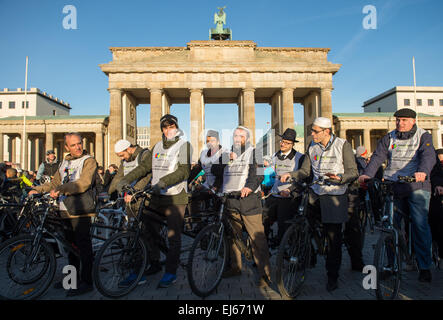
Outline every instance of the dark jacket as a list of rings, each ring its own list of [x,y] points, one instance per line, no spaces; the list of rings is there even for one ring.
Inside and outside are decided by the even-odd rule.
[[[246,181],[245,186],[253,191],[247,197],[238,199],[230,198],[226,201],[225,210],[232,211],[245,215],[253,215],[262,213],[261,196],[261,192],[253,193],[261,184],[264,178],[263,171],[263,163],[262,159],[256,159],[256,151],[254,148],[252,156],[253,160],[249,166],[248,177]],[[225,153],[220,159],[218,164],[212,164],[211,171],[216,177],[214,185],[217,189],[221,189],[223,182],[223,175],[224,169],[227,164],[223,159],[229,159],[229,153]],[[237,156],[241,156],[250,145],[247,145],[240,150],[235,151]],[[258,170],[260,165],[261,170]]]
[[[186,142],[180,147],[179,154],[179,158],[177,170],[161,178],[159,182],[165,187],[171,186],[188,179],[190,172],[190,167],[192,151],[190,143]],[[133,181],[140,178],[146,177],[147,175],[152,173],[152,149],[151,152],[151,156],[145,157],[136,168],[127,175],[123,177],[117,185],[117,189],[120,193],[123,186],[128,185]],[[153,195],[151,199],[150,206],[155,208],[173,205],[186,205],[188,202],[188,195],[185,189],[182,192],[176,195]],[[167,140],[163,134],[162,136],[162,142],[165,149],[169,148],[179,140],[179,136],[175,136],[174,140]]]
[[[431,182],[433,194],[435,192],[435,188],[438,186],[443,186],[443,165],[439,160],[437,157],[436,163],[433,168],[430,175]]]
[[[318,196],[313,194],[312,196],[316,199],[318,197],[320,202],[322,222],[325,223],[342,223],[348,220],[348,202],[346,195],[326,195]],[[343,145],[343,160],[344,171],[340,184],[351,184],[358,178],[358,172],[354,154],[353,154],[351,145],[346,141]],[[312,177],[311,159],[309,153],[309,148],[308,146],[301,168],[296,171],[291,173],[292,177],[297,180],[303,180]],[[332,142],[326,149],[330,148],[335,141],[335,136]]]
[[[123,178],[124,174],[123,160],[122,160],[118,169],[117,174],[113,178],[108,190],[109,195],[110,194],[117,190],[117,185],[121,180]],[[135,152],[130,156],[129,162],[134,161],[139,155],[141,152],[141,159],[139,159],[139,164],[147,158],[151,158],[152,155],[150,149],[144,149],[137,145]],[[149,174],[144,177],[134,180],[138,180],[134,187],[137,190],[141,190],[147,185],[153,175]]]
[[[393,190],[396,197],[402,197],[407,196],[412,192],[416,190],[422,189],[430,192],[431,190],[430,174],[436,161],[435,151],[432,142],[432,136],[427,132],[422,135],[418,151],[417,151],[420,163],[417,168],[416,172],[423,172],[427,174],[425,182],[401,183],[395,183]],[[390,161],[389,156],[389,150],[390,138],[389,133],[378,142],[377,147],[371,158],[371,159],[363,174],[373,178],[381,165],[385,160]],[[410,132],[396,132],[398,139],[403,140],[410,139],[415,133],[417,129],[416,125],[414,125]]]

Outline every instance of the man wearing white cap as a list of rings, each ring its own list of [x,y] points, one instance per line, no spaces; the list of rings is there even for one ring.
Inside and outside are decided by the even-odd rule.
[[[330,186],[317,184],[312,186],[309,195],[309,201],[308,210],[310,219],[314,219],[317,216],[321,215],[321,221],[324,227],[324,232],[328,238],[329,248],[326,260],[326,266],[328,278],[326,289],[330,292],[338,288],[337,283],[342,255],[342,224],[348,220],[348,209],[347,186],[351,183],[358,177],[358,173],[354,155],[350,144],[344,139],[338,137],[332,133],[332,126],[330,118],[320,117],[315,119],[311,130],[311,134],[313,139],[306,152],[301,168],[297,171],[285,174],[281,176],[281,182],[287,182],[290,177],[298,180],[302,180],[312,176],[314,181],[324,178],[332,180],[336,183]]]
[[[133,145],[128,141],[123,139],[118,141],[115,145],[114,150],[117,155],[121,160],[121,162],[116,175],[112,181],[109,188],[108,193],[111,194],[117,190],[117,184],[121,181],[123,177],[127,175],[132,171],[146,158],[151,157],[151,153],[149,149],[144,149],[137,145]],[[137,190],[141,190],[147,185],[150,180],[152,175],[150,174],[146,176],[135,180],[130,183]]]

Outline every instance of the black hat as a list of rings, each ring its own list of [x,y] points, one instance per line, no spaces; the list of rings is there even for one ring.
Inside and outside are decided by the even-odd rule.
[[[160,126],[162,129],[164,121],[167,121],[172,124],[175,124],[178,129],[178,121],[176,117],[170,114],[165,114],[165,115],[161,117],[160,122]]]
[[[443,148],[439,148],[441,149],[437,149],[436,152],[437,155],[443,154]]]
[[[407,108],[403,108],[398,110],[394,113],[394,117],[412,118],[416,119],[416,113],[414,110]]]
[[[219,133],[217,131],[213,130],[208,130],[208,133],[207,131],[206,137],[215,137],[218,141],[219,139]]]
[[[288,130],[287,128],[283,134],[284,135],[277,135],[280,136],[283,140],[287,140],[295,142],[299,142],[300,141],[296,140],[296,131],[294,129],[288,128]]]
[[[46,153],[46,155],[53,154],[54,154],[56,153],[52,150],[48,150]]]

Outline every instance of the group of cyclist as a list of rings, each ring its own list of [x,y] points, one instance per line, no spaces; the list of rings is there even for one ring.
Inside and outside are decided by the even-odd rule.
[[[395,112],[396,128],[381,139],[369,162],[365,158],[365,148],[357,149],[357,160],[349,142],[334,135],[330,118],[319,117],[314,120],[311,130],[312,141],[304,154],[295,150],[296,132],[288,127],[280,137],[280,148],[271,158],[265,159],[276,172],[273,184],[268,184],[269,197],[262,201],[262,186],[266,168],[263,164],[263,156],[252,146],[250,130],[242,125],[234,129],[232,146],[228,149],[221,146],[218,132],[209,129],[206,136],[207,147],[201,153],[197,164],[191,166],[192,147],[184,138],[175,116],[166,113],[159,121],[163,139],[148,150],[124,140],[117,141],[113,150],[122,161],[107,191],[123,193],[129,185],[139,191],[150,183],[154,192],[147,205],[164,214],[167,223],[169,248],[162,277],[158,287],[167,288],[176,282],[181,250],[181,236],[186,208],[190,199],[188,185],[200,171],[204,170],[205,182],[195,189],[231,194],[225,205],[225,212],[241,218],[252,241],[253,254],[258,273],[255,285],[262,287],[270,285],[271,275],[268,239],[272,224],[277,221],[277,234],[271,245],[278,245],[300,202],[300,194],[291,185],[290,179],[315,181],[327,178],[330,184],[313,184],[309,192],[309,206],[310,219],[319,219],[323,225],[329,245],[326,260],[327,282],[326,287],[329,292],[337,289],[342,256],[343,240],[347,245],[353,270],[361,272],[364,266],[362,257],[361,228],[358,213],[361,200],[361,188],[366,180],[375,177],[383,162],[388,161],[383,174],[384,179],[397,181],[399,176],[414,176],[416,181],[409,184],[396,183],[394,189],[397,207],[410,213],[412,221],[412,240],[418,264],[420,281],[431,282],[431,229],[427,220],[432,193],[435,226],[432,231],[443,254],[441,206],[443,154],[442,149],[435,151],[430,134],[416,125],[416,113],[406,107]],[[51,197],[60,199],[60,211],[67,227],[66,236],[79,249],[81,262],[73,255],[69,255],[69,263],[78,267],[80,282],[77,288],[68,290],[68,296],[79,295],[93,290],[92,279],[93,256],[90,231],[94,200],[96,196],[98,164],[83,148],[81,135],[77,133],[67,133],[65,137],[65,148],[68,153],[54,171],[53,151],[47,154],[48,160],[39,171],[50,171],[51,181],[32,189],[29,194],[50,192]],[[223,273],[223,277],[241,276],[242,262],[240,250],[232,243],[230,249],[229,264]],[[160,252],[155,243],[150,243],[149,265],[139,283],[145,283],[148,276],[161,272]],[[131,194],[125,194],[126,211],[134,210]],[[119,284],[128,287],[136,280],[137,275],[131,275]],[[242,233],[242,226],[234,224],[235,232]],[[436,179],[431,184],[431,170]],[[54,286],[62,289],[61,282]],[[395,222],[400,224],[400,217]]]

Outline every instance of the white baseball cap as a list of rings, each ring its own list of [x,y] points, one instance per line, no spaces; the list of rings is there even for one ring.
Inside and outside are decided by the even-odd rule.
[[[117,141],[115,145],[115,153],[117,153],[121,152],[125,150],[131,146],[131,143],[129,141],[122,139],[118,141]]]
[[[313,125],[323,128],[330,128],[332,127],[331,122],[332,121],[328,118],[322,117],[318,117],[314,120]]]

